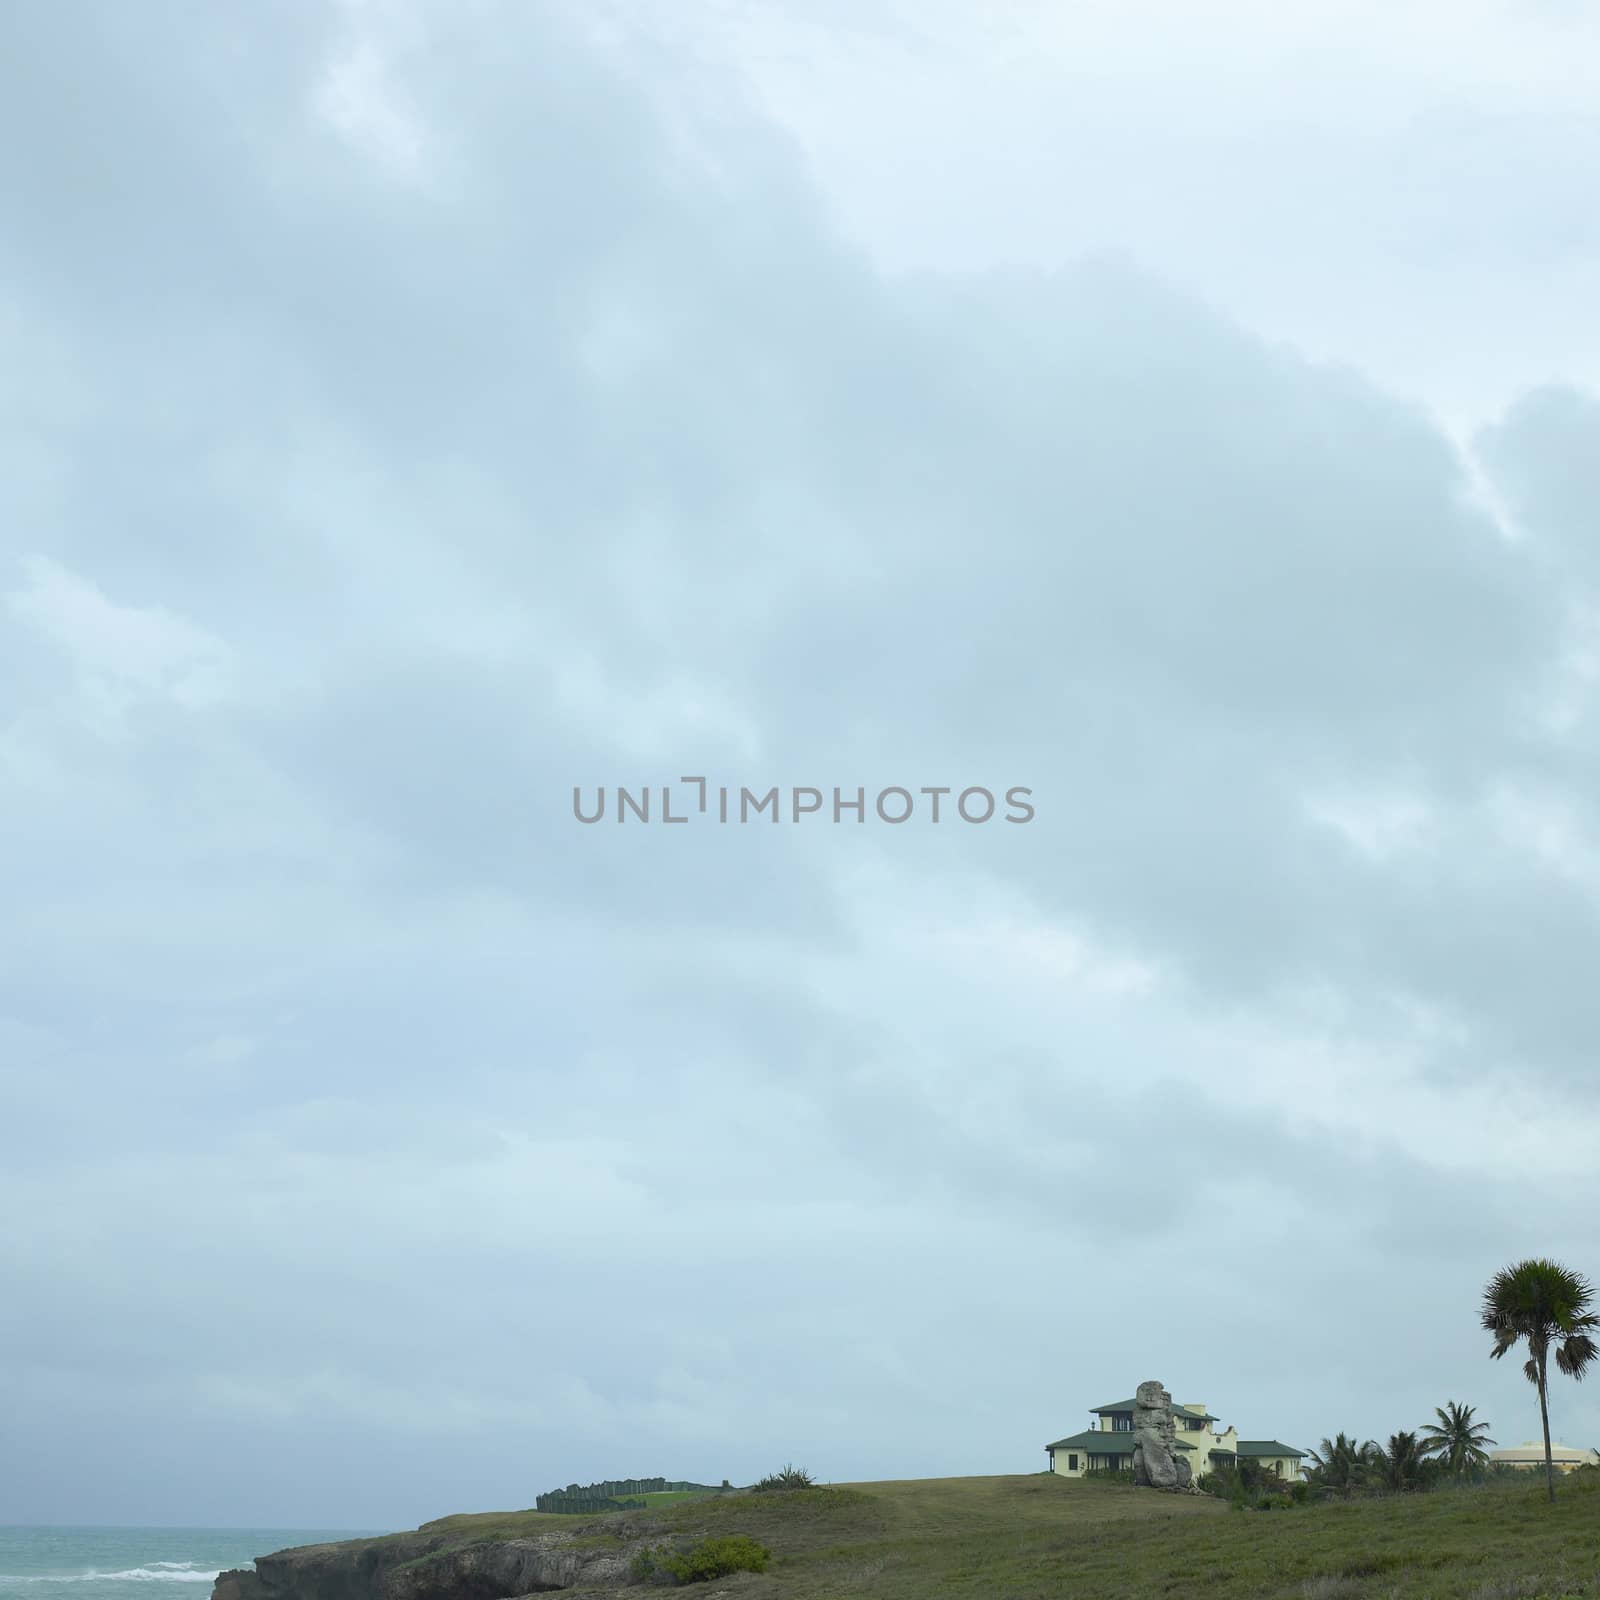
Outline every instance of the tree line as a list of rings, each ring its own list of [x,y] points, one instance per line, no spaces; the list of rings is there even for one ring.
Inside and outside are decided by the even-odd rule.
[[[1537,1393],[1543,1437],[1547,1494],[1554,1501],[1554,1471],[1549,1414],[1549,1382],[1552,1357],[1557,1372],[1580,1382],[1600,1353],[1594,1335],[1600,1320],[1593,1310],[1594,1290],[1588,1279],[1548,1258],[1528,1258],[1500,1270],[1485,1285],[1480,1310],[1481,1327],[1492,1336],[1491,1358],[1499,1359],[1520,1348],[1527,1350],[1523,1372]],[[1494,1470],[1487,1447],[1495,1444],[1487,1423],[1477,1422],[1474,1407],[1450,1401],[1434,1410],[1436,1420],[1416,1430],[1395,1432],[1385,1445],[1341,1432],[1311,1453],[1310,1483],[1332,1491],[1404,1491],[1484,1477]]]

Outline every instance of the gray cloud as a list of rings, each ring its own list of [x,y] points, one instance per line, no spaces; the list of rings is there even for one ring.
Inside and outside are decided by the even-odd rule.
[[[19,1518],[395,1525],[623,1470],[745,1477],[792,1457],[832,1477],[1022,1468],[1086,1406],[1154,1371],[1246,1426],[1296,1439],[1409,1424],[1451,1392],[1526,1411],[1472,1337],[1474,1287],[1512,1251],[1583,1254],[1594,1112],[1585,1072],[1595,945],[1584,542],[1593,400],[1575,391],[1529,396],[1474,447],[1490,492],[1424,414],[1350,372],[1313,363],[1194,302],[1165,270],[1101,256],[1060,272],[888,278],[842,235],[788,142],[672,43],[594,43],[563,14],[393,14],[368,38],[317,12],[286,12],[269,37],[203,9],[16,17],[0,152],[29,216],[3,257],[7,472],[0,616],[0,861],[13,913],[0,933],[0,1067],[12,1135],[3,1342]],[[674,783],[687,772],[738,785],[1029,784],[1040,812],[1030,825],[579,827],[572,785]],[[1085,1311],[1156,1284],[1215,1309],[1182,1342],[1107,1336]],[[1306,1311],[1378,1298],[1391,1308],[1381,1348]]]

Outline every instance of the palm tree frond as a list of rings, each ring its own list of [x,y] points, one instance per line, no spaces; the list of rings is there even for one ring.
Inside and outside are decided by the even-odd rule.
[[[1556,1348],[1556,1360],[1559,1370],[1570,1377],[1581,1381],[1587,1368],[1600,1354],[1600,1347],[1587,1333],[1574,1333],[1561,1342]]]

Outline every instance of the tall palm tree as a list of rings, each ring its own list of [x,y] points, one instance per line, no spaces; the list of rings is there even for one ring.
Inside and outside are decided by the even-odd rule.
[[[1420,1431],[1426,1436],[1421,1445],[1423,1455],[1441,1458],[1447,1470],[1459,1477],[1470,1469],[1486,1465],[1488,1460],[1486,1446],[1497,1442],[1486,1434],[1489,1424],[1473,1422],[1475,1408],[1447,1401],[1445,1408],[1436,1408],[1437,1423],[1426,1423]]]
[[[1600,1317],[1590,1311],[1594,1289],[1583,1277],[1549,1259],[1531,1258],[1514,1264],[1495,1274],[1484,1290],[1481,1325],[1495,1337],[1491,1357],[1499,1359],[1525,1339],[1530,1354],[1523,1371],[1538,1390],[1543,1430],[1548,1496],[1554,1502],[1554,1477],[1548,1409],[1547,1362],[1553,1345],[1558,1370],[1579,1381],[1600,1351],[1590,1331],[1600,1327]]]

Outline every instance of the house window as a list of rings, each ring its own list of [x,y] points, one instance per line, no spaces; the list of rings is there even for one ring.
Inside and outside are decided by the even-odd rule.
[[[1069,1453],[1068,1458],[1068,1471],[1073,1472],[1078,1471],[1079,1463],[1078,1455],[1074,1453]]]

